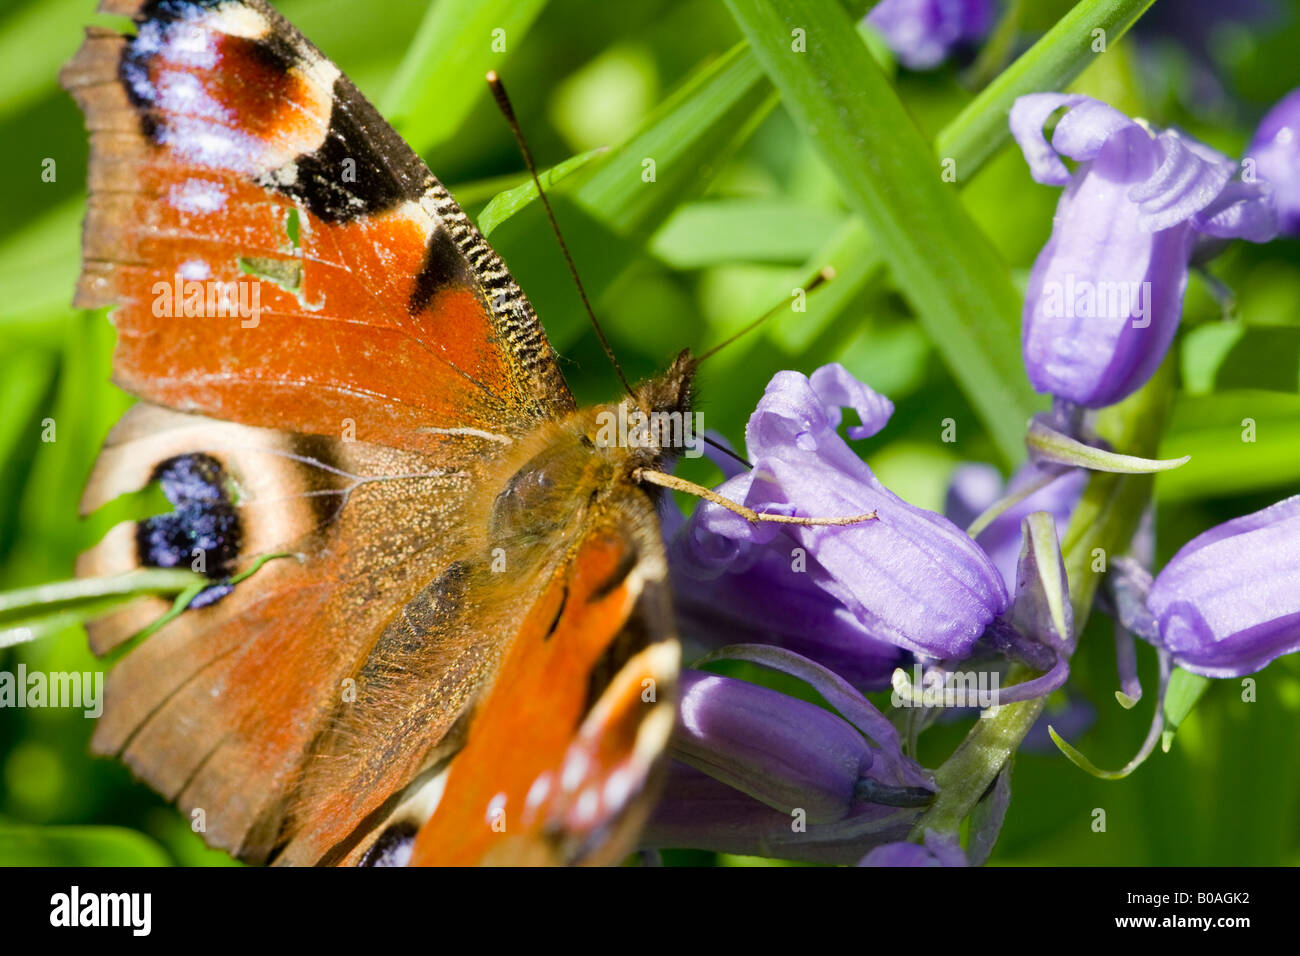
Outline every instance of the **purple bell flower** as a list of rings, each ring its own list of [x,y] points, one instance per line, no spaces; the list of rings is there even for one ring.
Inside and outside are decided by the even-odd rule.
[[[851,439],[878,433],[892,413],[892,405],[836,363],[819,368],[810,378],[793,371],[778,372],[746,426],[747,447],[754,469],[730,478],[716,490],[723,496],[761,512],[833,517],[875,511],[878,519],[848,526],[814,527],[752,523],[721,507],[703,501],[673,537],[669,552],[675,591],[691,600],[708,592],[714,616],[743,623],[767,616],[769,625],[746,639],[764,640],[764,631],[779,631],[783,645],[836,668],[843,660],[827,661],[827,638],[814,631],[819,622],[836,622],[834,656],[851,659],[857,653],[863,672],[876,667],[886,678],[897,661],[876,642],[939,658],[962,658],[1009,602],[1007,588],[990,559],[968,536],[944,517],[905,502],[883,486],[838,433],[842,406],[855,408],[863,424],[847,428]],[[797,593],[805,600],[786,604],[786,595]]]
[[[882,34],[890,48],[905,66],[914,70],[927,70],[935,67],[945,60],[955,46],[980,40],[991,27],[996,10],[996,0],[882,0],[866,17],[866,22]]]
[[[1300,650],[1300,494],[1255,513],[1226,522],[1202,534],[1182,547],[1156,577],[1147,597],[1147,606],[1155,619],[1156,641],[1172,654],[1175,664],[1196,674],[1214,678],[1237,677],[1258,671],[1277,657]]]
[[[898,751],[898,739],[887,722],[880,718],[884,738],[873,747],[858,729],[840,716],[814,704],[753,683],[706,672],[687,670],[682,675],[678,725],[673,734],[672,756],[787,814],[798,807],[808,823],[830,823],[846,818],[864,795],[888,788],[904,794],[910,787],[917,805],[924,805],[930,797],[928,776]]]
[[[1300,236],[1300,89],[1296,89],[1279,101],[1264,117],[1246,154],[1246,158],[1255,162],[1254,176],[1273,186],[1281,233],[1292,236]]]
[[[859,865],[866,867],[962,867],[970,865],[965,854],[956,838],[927,829],[924,835],[924,845],[907,842],[897,842],[883,845],[874,849],[863,858]]]
[[[902,752],[898,733],[889,720],[839,676],[792,652],[754,645],[733,646],[727,656],[771,667],[807,681],[837,712],[750,682],[699,671],[683,671],[678,721],[669,750],[673,759],[662,796],[641,839],[646,848],[693,847],[726,852],[822,862],[852,863],[875,845],[904,839],[934,795],[933,777]]]
[[[829,598],[820,583],[828,579],[826,571],[792,540],[787,554],[776,548],[754,550],[745,560],[728,564],[703,545],[697,548],[689,532],[679,536],[687,519],[667,495],[661,512],[662,529],[671,554],[670,566],[678,630],[689,660],[724,645],[757,642],[783,648],[805,655],[863,690],[882,690],[889,686],[892,673],[911,658],[904,650],[874,638],[847,606]],[[744,472],[735,459],[706,446],[705,453],[729,479]],[[730,447],[721,435],[712,435],[714,442]],[[731,544],[714,541],[724,545],[724,557]]]
[[[790,553],[800,546],[791,540],[785,550],[775,546],[758,549],[744,569],[721,570],[695,564],[686,565],[690,548],[679,542],[673,553],[678,559],[671,568],[679,630],[692,651],[741,642],[760,642],[794,650],[826,666],[865,691],[885,689],[895,668],[907,664],[908,654],[900,648],[876,639],[849,607],[829,596],[827,588],[835,585],[827,571],[811,555],[802,560]]]
[[[1162,361],[1179,323],[1191,256],[1200,238],[1242,238],[1261,243],[1276,236],[1277,224],[1271,188],[1262,182],[1246,183],[1234,178],[1238,166],[1225,156],[1173,130],[1153,131],[1099,101],[1081,95],[1043,93],[1021,96],[1011,109],[1010,126],[1037,183],[1067,186],[1058,204],[1052,236],[1037,258],[1030,277],[1023,317],[1022,345],[1028,377],[1035,388],[1090,408],[1115,404],[1144,384]],[[1062,107],[1068,110],[1057,124],[1049,145],[1042,126]],[[1060,158],[1062,154],[1081,163],[1072,175]]]
[[[844,819],[832,823],[799,825],[791,813],[775,809],[689,765],[672,761],[668,769],[663,793],[640,836],[643,849],[689,848],[807,862],[853,864],[873,847],[905,839],[924,810],[866,803],[857,805]]]

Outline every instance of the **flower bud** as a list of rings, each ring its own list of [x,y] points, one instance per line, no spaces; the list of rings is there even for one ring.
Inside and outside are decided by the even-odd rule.
[[[831,822],[845,817],[852,807],[858,782],[872,766],[872,751],[863,735],[845,720],[819,706],[750,682],[689,669],[682,674],[678,725],[673,735],[673,756],[787,814],[796,807],[805,810],[809,823]]]
[[[1268,183],[1273,188],[1280,230],[1285,235],[1300,236],[1300,89],[1296,89],[1279,101],[1264,117],[1246,154],[1246,160],[1254,162],[1253,176]]]
[[[1170,652],[1178,667],[1208,677],[1235,677],[1258,671],[1277,657],[1300,650],[1300,494],[1255,513],[1226,522],[1194,538],[1180,549],[1156,577],[1146,601],[1156,620],[1157,641]]]

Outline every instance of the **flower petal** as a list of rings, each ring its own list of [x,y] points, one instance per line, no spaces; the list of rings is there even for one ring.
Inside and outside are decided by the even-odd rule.
[[[787,552],[774,544],[755,550],[758,556],[739,573],[725,572],[707,576],[693,574],[682,556],[683,538],[674,538],[669,553],[673,595],[679,630],[691,653],[729,644],[760,642],[797,652],[834,671],[856,687],[874,691],[887,687],[893,670],[907,661],[903,649],[876,639],[852,611],[825,590],[829,577],[816,560],[791,540]]]
[[[899,60],[911,70],[925,70],[939,65],[957,44],[981,38],[990,28],[995,10],[995,0],[881,0],[866,18],[866,22],[881,33]]]
[[[1022,343],[1027,372],[1033,387],[1088,407],[1100,407],[1120,400],[1146,381],[1162,359],[1177,328],[1187,279],[1187,264],[1195,234],[1189,224],[1151,234],[1140,226],[1140,208],[1126,195],[1132,184],[1146,180],[1155,157],[1113,156],[1109,145],[1094,164],[1081,168],[1059,201],[1054,232],[1034,264],[1026,296]]]
[[[1146,181],[1135,186],[1129,192],[1129,199],[1140,205],[1139,227],[1149,232],[1157,232],[1182,223],[1212,203],[1223,190],[1235,172],[1235,164],[1223,155],[1172,130],[1167,130],[1156,138],[1161,163]]]
[[[1248,183],[1235,181],[1229,183],[1216,199],[1195,215],[1192,223],[1199,232],[1218,238],[1239,238],[1258,243],[1268,242],[1277,236],[1279,229],[1279,215],[1273,187],[1265,182]]]
[[[681,674],[678,726],[673,733],[672,748],[675,757],[787,814],[796,808],[805,810],[808,822],[819,823],[843,819],[852,809],[857,782],[872,764],[872,752],[862,735],[845,720],[816,705],[750,682],[688,669]]]
[[[1143,151],[1150,149],[1150,135],[1139,124],[1104,102],[1081,95],[1058,123],[1052,137],[1052,144],[1056,151],[1075,160],[1084,162],[1096,159],[1116,134],[1125,134],[1123,146],[1128,150]]]
[[[814,371],[810,378],[811,385],[823,403],[834,428],[838,427],[841,417],[841,408],[850,407],[858,413],[862,425],[850,427],[847,431],[850,438],[861,439],[873,436],[883,429],[893,414],[894,406],[891,401],[854,377],[844,366],[838,363],[831,363]]]
[[[1012,106],[1009,116],[1010,131],[1021,149],[1034,180],[1043,185],[1064,185],[1070,181],[1070,172],[1044,134],[1043,127],[1052,114],[1063,107],[1074,107],[1086,102],[1097,102],[1079,94],[1036,93],[1020,96]]]
[[[1273,186],[1280,228],[1287,235],[1300,235],[1300,88],[1291,92],[1276,104],[1263,119],[1246,154],[1246,158],[1254,162],[1253,176]]]

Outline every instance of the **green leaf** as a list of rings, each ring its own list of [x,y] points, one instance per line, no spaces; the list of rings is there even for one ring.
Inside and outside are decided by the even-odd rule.
[[[1210,395],[1180,396],[1174,407],[1171,423],[1162,443],[1164,448],[1188,453],[1193,459],[1187,466],[1160,476],[1159,493],[1162,503],[1207,497],[1240,495],[1274,489],[1288,489],[1289,494],[1300,478],[1300,395],[1242,389]]]
[[[1211,682],[1209,678],[1193,674],[1180,668],[1175,668],[1171,675],[1164,703],[1165,728],[1162,737],[1162,748],[1166,753],[1170,750],[1176,732],[1209,687]]]
[[[0,34],[0,61],[5,64],[6,82],[0,90],[0,117],[6,118],[55,91],[58,68],[71,57],[81,41],[80,29],[51,29],[51,24],[68,25],[83,22],[91,7],[80,0],[43,0],[26,4],[19,10],[8,10]]]
[[[1147,474],[1173,470],[1187,463],[1190,456],[1173,459],[1158,460],[1114,453],[1079,441],[1054,429],[1035,418],[1030,424],[1026,437],[1026,445],[1035,459],[1095,471],[1123,474]]]
[[[1049,726],[1048,731],[1052,740],[1061,752],[1075,765],[1092,776],[1104,780],[1117,780],[1126,778],[1137,766],[1128,765],[1116,771],[1107,771],[1098,767],[1080,751],[1059,735],[1054,727]]]
[[[743,42],[704,68],[659,107],[636,135],[563,183],[550,198],[591,299],[595,303],[636,258],[675,208],[704,191],[727,159],[767,115],[777,100]],[[559,261],[553,241],[542,238],[551,231],[540,208],[531,204],[498,226],[491,240],[546,322],[548,336],[558,348],[586,327],[570,278]]]
[[[0,261],[6,263],[4,296],[0,300],[0,322],[8,332],[14,320],[55,312],[61,314],[69,310],[80,264],[80,225],[84,212],[84,202],[79,198],[55,205],[39,218],[30,222],[0,245]],[[37,333],[43,344],[48,341],[48,333],[42,336]]]
[[[810,204],[783,198],[767,197],[701,201],[681,206],[655,235],[650,250],[662,260],[675,269],[692,269],[739,262],[801,263],[824,249],[827,235],[833,234],[843,223],[844,217]]]
[[[416,151],[422,153],[453,135],[468,116],[475,103],[488,93],[484,77],[489,69],[500,69],[509,52],[521,45],[531,25],[546,6],[546,0],[441,0],[431,4],[383,101],[383,113]]]
[[[656,109],[638,133],[612,151],[573,191],[573,200],[592,216],[624,236],[656,230],[685,196],[696,194],[707,186],[739,143],[744,142],[775,106],[778,99],[748,44],[742,41],[700,70]],[[847,16],[860,17],[874,4],[865,0],[845,0]],[[646,160],[654,160],[653,176],[650,180]]]
[[[850,204],[868,225],[895,280],[1009,463],[1021,459],[1024,422],[1045,403],[1029,386],[1021,365],[1018,328],[1021,299],[1007,268],[963,208],[952,183],[944,183],[940,163],[866,47],[846,12],[833,0],[728,0],[728,5],[760,62],[782,95],[783,104],[837,178]],[[806,31],[805,53],[791,40],[795,30]]]
[[[742,42],[697,74],[654,112],[640,132],[612,152],[575,191],[575,202],[625,235],[659,227],[682,197],[702,189],[719,169],[722,161],[767,116],[776,100],[748,46]]]
[[[146,569],[109,577],[89,578],[56,582],[0,593],[0,647],[34,640],[104,613],[146,594],[175,594],[212,583],[202,576],[186,570],[162,569]]]
[[[523,183],[499,193],[489,202],[478,217],[478,229],[487,237],[503,222],[537,199],[537,186],[530,178]],[[553,187],[606,151],[604,148],[596,148],[574,156],[546,170],[541,171],[538,178],[549,195]]]
[[[10,867],[54,866],[62,867],[111,866],[170,866],[172,862],[160,846],[144,835],[124,828],[92,826],[37,826],[0,824],[0,865]]]

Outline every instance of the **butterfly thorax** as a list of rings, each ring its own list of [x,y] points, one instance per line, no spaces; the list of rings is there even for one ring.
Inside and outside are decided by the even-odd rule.
[[[607,498],[637,484],[633,476],[638,469],[670,470],[685,441],[694,440],[693,422],[689,421],[694,360],[684,350],[664,375],[640,383],[623,401],[580,409],[534,434],[510,457],[505,469],[511,472],[494,504],[490,520],[490,536],[495,539],[541,538],[581,524],[591,511],[602,506]]]

